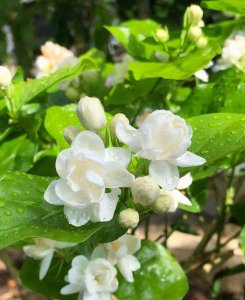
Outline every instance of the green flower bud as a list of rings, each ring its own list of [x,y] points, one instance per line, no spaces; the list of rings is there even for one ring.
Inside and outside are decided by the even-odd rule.
[[[196,26],[191,26],[189,30],[187,35],[189,40],[193,42],[195,42],[201,38],[203,34],[202,33],[202,29],[200,27]]]
[[[142,177],[137,177],[131,189],[134,203],[138,203],[142,205],[143,206],[148,206],[150,205],[159,198],[160,194],[160,189],[157,183],[149,176],[146,176]]]
[[[135,210],[131,208],[128,208],[120,212],[119,217],[119,224],[124,228],[129,228],[133,229],[134,228],[138,225],[139,221],[139,213]]]
[[[169,33],[167,28],[165,26],[164,30],[163,28],[157,30],[155,34],[155,38],[157,42],[162,43],[166,43],[169,39]]]
[[[193,25],[198,26],[199,23],[202,19],[203,15],[203,11],[200,6],[196,5],[190,5],[186,10],[184,17],[184,24],[185,28],[187,26]]]
[[[200,48],[205,48],[206,47],[208,43],[208,39],[207,38],[203,36],[203,37],[200,38],[196,43],[197,47]]]

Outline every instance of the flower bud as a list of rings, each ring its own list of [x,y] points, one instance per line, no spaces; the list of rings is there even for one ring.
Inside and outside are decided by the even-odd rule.
[[[137,177],[131,189],[134,203],[138,203],[144,206],[148,206],[150,205],[159,198],[160,194],[160,189],[157,183],[149,176],[145,176],[143,177]]]
[[[120,212],[119,217],[119,224],[124,228],[129,228],[133,229],[134,228],[138,225],[139,221],[139,214],[136,210],[129,208],[126,209]]]
[[[169,33],[167,28],[165,27],[163,30],[162,28],[157,30],[155,34],[155,38],[157,42],[164,43],[166,43],[169,39]]]
[[[203,11],[200,6],[196,5],[192,5],[188,7],[185,13],[184,20],[185,20],[184,25],[187,26],[192,24],[197,26],[202,19],[203,15]]]
[[[83,98],[78,102],[77,113],[77,115],[82,125],[86,128],[93,131],[93,130],[97,130],[105,126],[107,121],[106,118],[105,114],[104,109],[99,99],[94,97],[89,97],[87,96]]]
[[[208,39],[207,38],[203,36],[204,37],[202,37],[199,39],[198,40],[196,43],[196,44],[198,48],[202,48],[206,47],[208,43]]]
[[[124,114],[120,113],[119,113],[115,115],[114,115],[111,121],[110,127],[110,131],[112,135],[112,136],[116,137],[116,126],[119,121],[121,121],[125,123],[125,124],[129,124],[129,120],[128,119]]]
[[[168,212],[171,207],[173,203],[173,198],[171,194],[167,191],[161,190],[160,195],[160,197],[154,202],[153,207],[152,206],[154,212],[158,214],[162,214],[166,212]]]
[[[76,136],[80,131],[80,129],[76,126],[69,126],[64,129],[64,137],[68,144],[71,144],[74,139]]]
[[[202,36],[202,29],[197,26],[191,26],[189,30],[187,35],[189,40],[193,42],[195,42],[201,38]]]
[[[12,76],[8,68],[3,66],[0,66],[0,86],[1,88],[5,88],[9,86],[11,84],[12,80]]]

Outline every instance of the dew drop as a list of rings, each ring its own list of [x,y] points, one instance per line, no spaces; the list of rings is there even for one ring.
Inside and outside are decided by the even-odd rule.
[[[8,210],[3,213],[7,216],[11,216],[12,214],[10,210]]]
[[[16,208],[16,212],[21,215],[24,214],[24,210],[21,208]]]

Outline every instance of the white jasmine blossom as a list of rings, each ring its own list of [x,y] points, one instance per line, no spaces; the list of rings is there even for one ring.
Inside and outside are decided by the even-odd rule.
[[[81,98],[79,102],[78,101],[77,111],[77,115],[82,125],[86,128],[93,131],[93,130],[97,130],[105,126],[107,122],[105,114],[104,109],[99,99],[94,97],[90,97],[86,96],[86,97]]]
[[[133,272],[140,268],[140,263],[138,260],[133,254],[139,250],[141,246],[141,240],[137,237],[133,235],[126,234],[121,237],[113,242],[99,245],[94,251],[94,256],[103,256],[107,258],[113,265],[116,265],[123,276],[128,282],[133,282],[134,280],[133,276]]]
[[[167,27],[163,28],[161,28],[157,30],[154,36],[157,42],[164,43],[166,43],[169,39],[169,33]]]
[[[139,128],[146,118],[146,117],[150,115],[153,111],[151,108],[145,107],[147,108],[144,108],[143,112],[139,114],[136,118],[135,123],[136,127]]]
[[[23,249],[26,255],[35,259],[41,260],[41,263],[39,273],[39,279],[42,280],[46,275],[51,264],[54,253],[57,249],[61,249],[69,247],[72,247],[76,245],[75,243],[70,243],[55,241],[49,239],[41,238],[35,238],[33,239],[35,243],[36,244],[24,246]]]
[[[119,215],[119,224],[124,228],[129,228],[133,229],[134,228],[138,225],[139,221],[139,213],[135,210],[131,208],[127,208],[127,209],[122,210]]]
[[[222,50],[221,58],[219,59],[217,65],[212,69],[215,71],[224,70],[234,66],[243,71],[245,71],[245,33],[243,32],[239,32],[227,39]]]
[[[6,88],[11,85],[12,79],[12,75],[8,68],[4,66],[0,66],[0,88]]]
[[[120,191],[119,187],[130,187],[134,181],[134,176],[125,169],[130,161],[131,154],[127,149],[119,148],[109,148],[105,149],[103,142],[97,134],[89,131],[83,131],[78,134],[73,141],[70,148],[60,152],[56,161],[56,169],[60,179],[53,181],[48,187],[44,195],[44,199],[51,204],[58,205],[64,205],[64,212],[70,224],[77,226],[82,226],[90,220],[93,222],[101,222],[111,220],[113,216],[119,199]],[[106,192],[106,188],[110,188],[111,192]]]
[[[198,71],[194,74],[195,76],[196,77],[202,81],[204,82],[208,82],[209,80],[209,75],[206,70],[207,69],[213,66],[213,62],[211,60],[208,65],[203,69]]]
[[[202,20],[203,16],[203,11],[200,6],[196,5],[190,5],[186,10],[184,18],[185,20],[185,25],[199,25]]]
[[[65,279],[69,284],[61,289],[61,295],[67,295],[77,293],[79,293],[78,299],[82,300],[111,300],[111,293],[115,292],[118,287],[118,282],[116,278],[117,271],[113,265],[107,260],[103,258],[96,258],[89,261],[85,256],[76,256],[72,262],[72,266],[67,275]]]
[[[153,180],[150,176],[146,176],[142,177],[138,177],[135,181],[131,188],[134,203],[139,203],[144,206],[148,206],[152,204],[155,200],[159,198],[160,194],[160,189],[158,183]]]
[[[197,166],[205,163],[205,159],[186,150],[191,145],[192,131],[191,127],[186,124],[185,120],[173,114],[172,112],[163,110],[157,110],[150,114],[137,130],[135,128],[122,122],[118,122],[116,129],[117,136],[120,141],[128,145],[131,151],[135,152],[137,156],[150,160],[149,171],[150,176],[165,190],[174,190],[178,183],[179,177],[178,166],[183,167]]]
[[[50,41],[48,41],[43,45],[41,47],[41,51],[42,55],[38,56],[35,63],[35,67],[34,72],[36,77],[39,78],[43,76],[49,75],[49,74],[54,72],[58,69],[65,66],[69,65],[73,65],[77,63],[77,59],[74,55],[73,52],[61,46]]]

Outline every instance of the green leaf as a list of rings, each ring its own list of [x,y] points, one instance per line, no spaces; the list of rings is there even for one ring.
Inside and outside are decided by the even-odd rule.
[[[10,173],[0,175],[0,248],[3,248],[26,238],[33,237],[42,237],[56,240],[76,243],[85,241],[87,239],[107,223],[93,223],[80,227],[76,227],[69,225],[64,215],[63,207],[51,205],[44,201],[43,195],[51,179],[47,177],[40,177],[17,172],[13,173],[9,172]]]
[[[64,137],[64,129],[69,126],[77,126],[83,130],[79,121],[77,117],[76,112],[77,105],[73,104],[68,104],[70,105],[62,106],[53,106],[47,109],[46,114],[45,120],[44,124],[46,129],[52,137],[54,137],[60,150],[70,147],[69,146]]]
[[[159,77],[167,79],[183,80],[188,78],[194,74],[197,71],[206,67],[209,62],[216,56],[219,51],[219,48],[215,42],[210,42],[206,48],[196,50],[182,57],[179,57],[169,62],[133,62],[129,63],[129,68],[133,73],[136,80],[147,78],[157,78]]]
[[[16,138],[14,138],[5,142],[1,144],[0,149],[0,172],[6,171],[9,170],[16,170],[24,172],[29,170],[31,167],[33,163],[33,158],[35,154],[37,151],[37,145],[36,145],[28,139],[27,139],[25,135],[23,135]]]
[[[19,82],[12,85],[11,91],[11,95],[13,99],[13,103],[14,111],[17,112],[21,107],[21,106],[30,101],[34,98],[38,96],[42,93],[46,91],[53,86],[57,84],[70,79],[74,77],[79,75],[83,70],[91,67],[92,63],[88,59],[84,59],[75,66],[70,66],[62,68],[53,73],[48,76],[45,76],[38,79],[34,79],[26,82]]]
[[[187,119],[187,121],[192,128],[193,132],[192,144],[189,150],[195,153],[204,157],[207,161],[209,163],[213,161],[224,157],[231,153],[245,149],[245,115],[241,114],[225,113],[219,113],[215,114],[210,114],[202,115]]]
[[[164,53],[166,53],[162,51],[163,46],[154,41],[153,34],[159,27],[160,29],[160,25],[153,20],[147,19],[145,20],[131,20],[123,23],[116,27],[114,26],[105,26],[106,29],[122,44],[129,54],[135,57],[142,58],[157,60],[155,56],[155,52],[158,51]],[[151,42],[149,44],[149,37]]]
[[[244,226],[241,232],[240,238],[240,242],[241,248],[243,252],[243,259],[245,264],[245,226]]]
[[[164,247],[157,243],[149,241],[142,241],[142,248],[136,253],[136,257],[140,260],[141,267],[138,271],[134,272],[134,282],[132,283],[126,282],[120,275],[120,282],[119,287],[116,293],[117,297],[121,300],[129,299],[132,300],[172,300],[182,300],[188,289],[188,285],[186,277],[182,269],[178,263],[169,253]]]
[[[77,300],[77,295],[62,296],[60,293],[61,288],[67,284],[64,279],[68,272],[70,268],[70,262],[69,264],[64,261],[60,259],[54,258],[47,274],[43,280],[39,280],[40,261],[29,258],[25,260],[25,261],[20,273],[20,277],[24,285],[32,290],[37,292],[48,297],[59,299],[72,299]]]
[[[244,0],[231,0],[233,1],[227,0],[210,0],[206,1],[202,1],[201,4],[204,8],[206,8],[214,10],[229,12],[242,15],[245,15],[245,4]]]
[[[229,112],[238,113],[245,112],[245,101],[242,100],[245,99],[245,84],[243,76],[245,76],[240,73],[238,73],[234,70],[230,70],[226,72],[219,78],[214,82],[209,83],[205,84],[201,84],[194,88],[191,94],[183,104],[182,103],[181,109],[179,114],[183,117],[188,117],[197,115],[204,114],[211,112]]]

